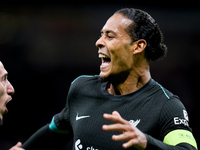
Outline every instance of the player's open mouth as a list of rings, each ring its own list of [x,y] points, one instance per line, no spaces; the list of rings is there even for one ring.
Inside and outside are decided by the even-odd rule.
[[[12,99],[11,97],[9,100],[5,102],[4,107],[5,105],[5,112],[3,113],[8,113],[8,110],[6,105],[10,102],[9,101],[13,100]]]
[[[103,54],[99,54],[99,58],[101,58],[102,62],[101,67],[100,65],[100,69],[104,69],[108,67],[111,61],[111,59],[107,56]]]

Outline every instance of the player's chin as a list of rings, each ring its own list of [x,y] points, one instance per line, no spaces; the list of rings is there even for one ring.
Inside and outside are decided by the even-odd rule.
[[[109,72],[101,71],[99,75],[100,77],[105,79],[109,78]]]
[[[111,63],[108,67],[104,68],[100,68],[100,72],[99,76],[102,78],[106,79],[110,77],[112,73],[112,70]]]

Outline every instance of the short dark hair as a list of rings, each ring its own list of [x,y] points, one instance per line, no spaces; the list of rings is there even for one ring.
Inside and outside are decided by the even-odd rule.
[[[136,41],[140,39],[144,39],[147,43],[147,47],[145,49],[145,58],[150,61],[154,61],[164,57],[165,56],[167,52],[167,48],[165,44],[163,42],[164,38],[162,33],[158,25],[152,17],[146,12],[138,9],[130,8],[125,8],[118,10],[115,14],[117,13],[121,14],[129,19],[133,21],[133,22],[126,30],[126,31],[130,36],[132,40],[132,42]]]

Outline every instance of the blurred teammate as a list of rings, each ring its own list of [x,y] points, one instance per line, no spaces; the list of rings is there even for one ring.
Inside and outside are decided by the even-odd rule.
[[[4,124],[3,123],[3,115],[8,112],[8,110],[6,106],[8,102],[12,100],[12,99],[11,95],[14,94],[14,89],[10,82],[8,80],[8,73],[5,69],[1,61],[0,62],[0,125]],[[19,142],[9,150],[24,150],[21,147],[22,144]]]
[[[41,150],[44,149],[54,149],[58,150],[72,137],[74,141],[73,150],[114,150],[131,149],[172,150],[194,150],[198,148],[189,125],[189,120],[187,112],[185,108],[177,96],[174,95],[151,78],[149,65],[150,61],[154,61],[166,56],[167,48],[163,42],[163,37],[158,25],[152,17],[144,11],[131,8],[126,8],[118,11],[108,19],[101,31],[101,36],[95,45],[99,48],[98,54],[102,62],[100,66],[100,76],[81,76],[73,81],[69,90],[66,105],[62,111],[54,116],[51,123],[45,126],[35,133],[23,146],[28,150],[33,150],[39,146]]]

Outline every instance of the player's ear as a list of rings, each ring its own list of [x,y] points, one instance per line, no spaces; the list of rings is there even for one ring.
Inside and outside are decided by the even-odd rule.
[[[141,39],[135,42],[133,42],[131,46],[132,46],[133,54],[135,54],[142,53],[146,47],[147,45],[146,41],[143,39]]]

